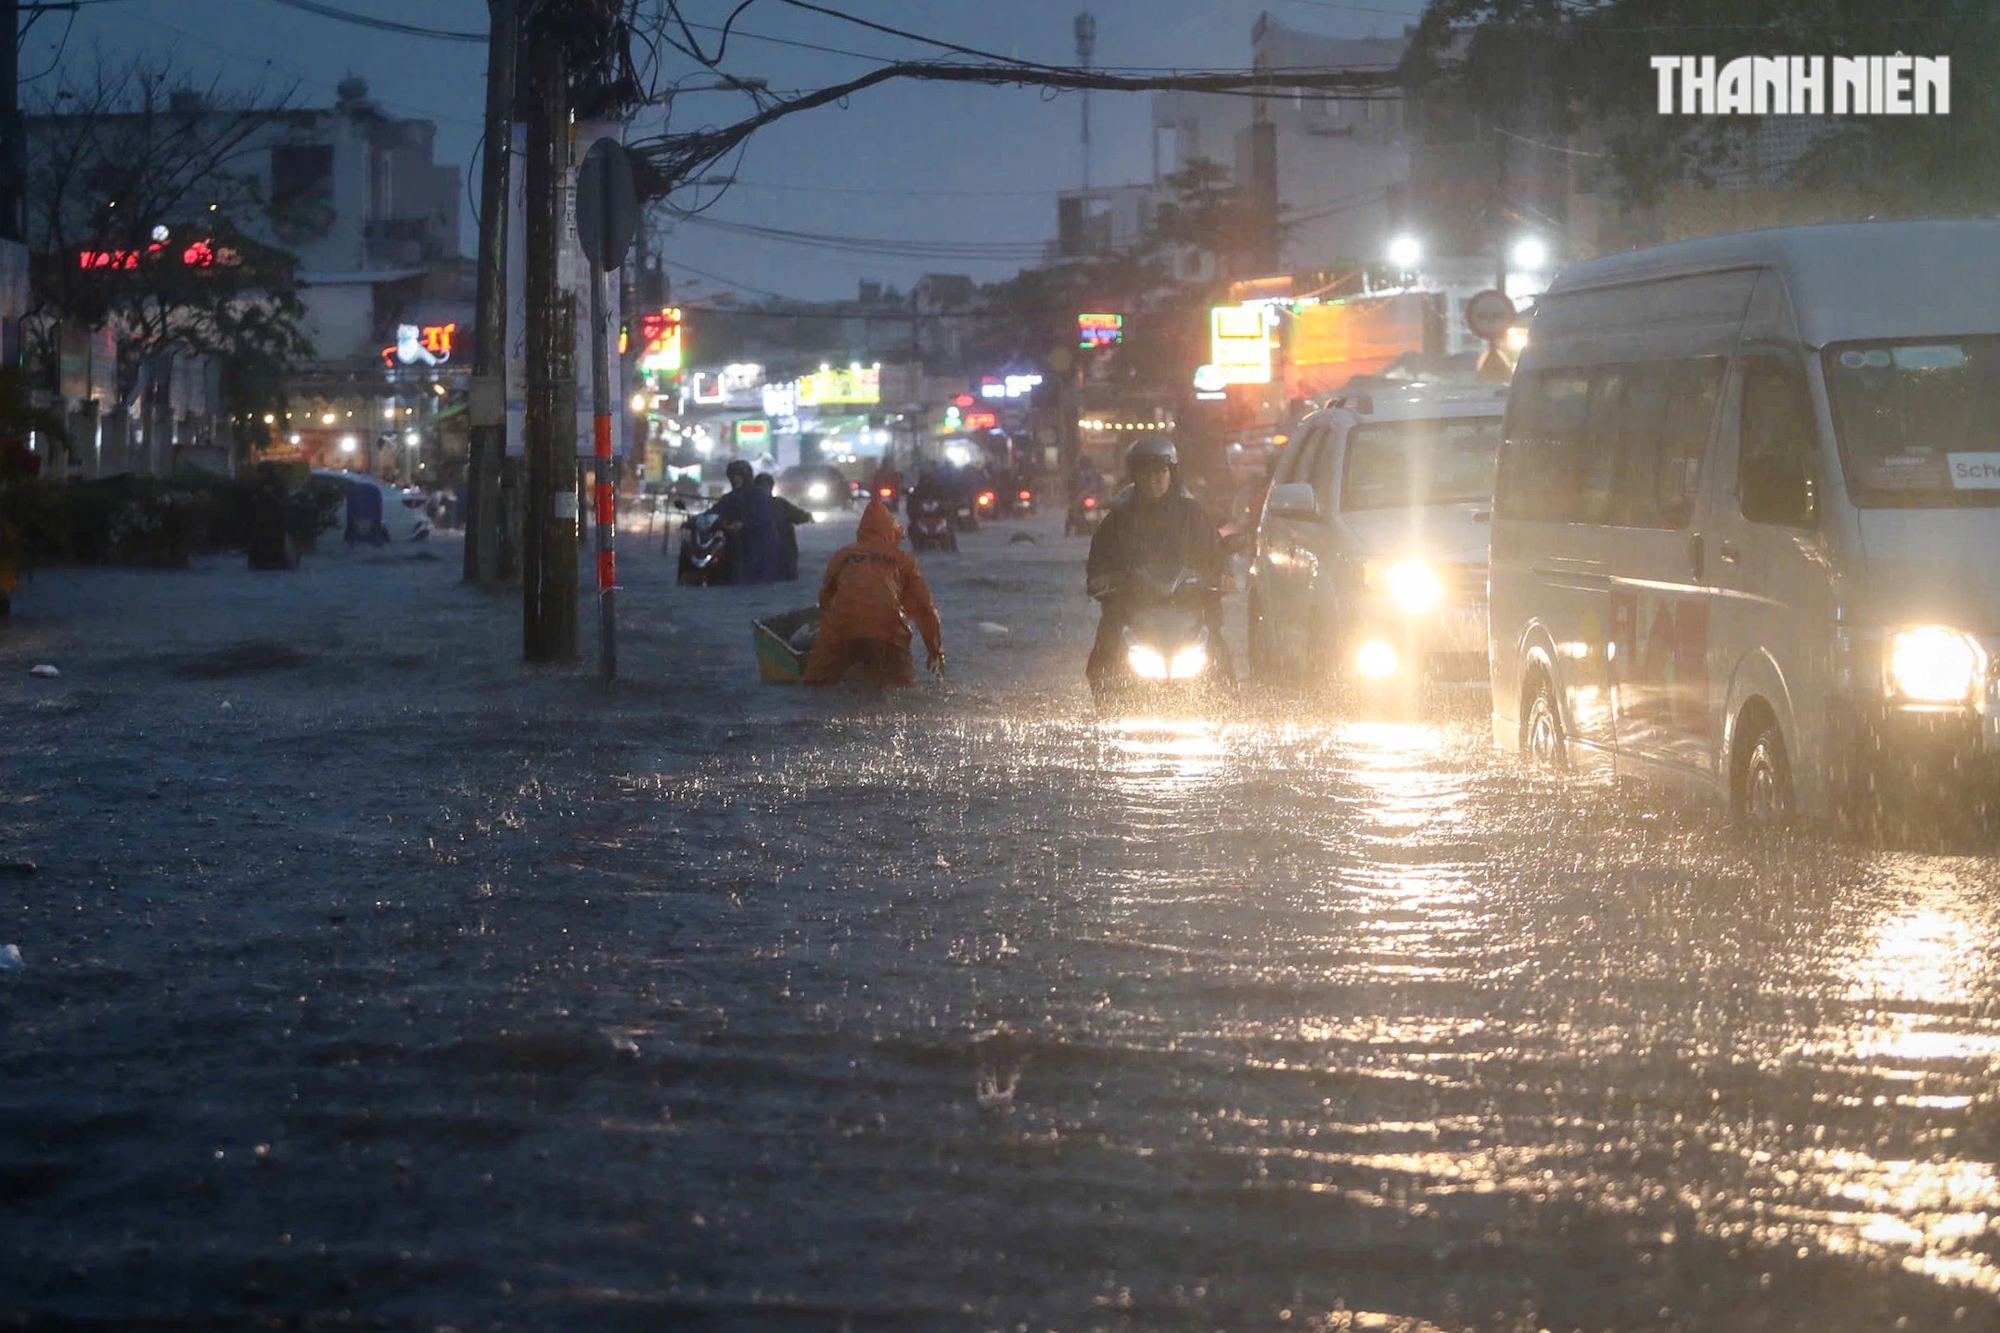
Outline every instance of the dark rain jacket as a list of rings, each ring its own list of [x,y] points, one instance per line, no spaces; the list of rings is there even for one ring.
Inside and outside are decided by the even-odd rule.
[[[898,646],[906,656],[912,635],[908,622],[914,621],[932,655],[942,652],[941,626],[935,603],[913,555],[900,548],[903,531],[879,500],[870,499],[859,525],[856,541],[834,553],[827,566],[819,594],[821,621],[805,670],[806,684],[825,684],[841,678],[858,644],[873,642]]]
[[[1142,499],[1129,485],[1114,498],[1092,539],[1087,565],[1087,589],[1094,594],[1138,573],[1165,579],[1185,568],[1219,583],[1225,571],[1225,560],[1216,526],[1194,496],[1178,484],[1159,500]]]
[[[779,520],[772,495],[753,484],[733,490],[716,501],[711,509],[726,522],[737,524],[731,535],[731,584],[758,584],[782,581],[785,573],[785,560]]]

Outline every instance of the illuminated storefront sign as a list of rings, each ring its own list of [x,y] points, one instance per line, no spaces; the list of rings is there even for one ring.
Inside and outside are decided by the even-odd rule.
[[[450,361],[453,353],[457,326],[455,322],[428,326],[404,324],[398,326],[396,344],[381,351],[384,362],[389,367],[417,365],[438,366]]]
[[[689,396],[695,403],[711,405],[720,404],[727,400],[728,394],[719,375],[711,372],[695,371],[688,376]]]
[[[1018,399],[1029,394],[1044,381],[1040,374],[1012,374],[1001,377],[984,376],[979,389],[980,397],[991,400],[998,399]]]
[[[795,415],[798,400],[796,386],[790,382],[764,384],[761,391],[762,408],[766,416],[773,418],[785,418]]]
[[[1211,310],[1211,364],[1219,370],[1226,384],[1268,383],[1272,378],[1269,314],[1262,306],[1217,306]]]
[[[998,428],[998,418],[996,413],[991,411],[976,410],[963,413],[961,420],[961,428],[966,431],[990,431]]]
[[[175,257],[182,266],[190,268],[233,267],[242,265],[241,253],[229,247],[217,247],[210,240],[200,239],[189,243],[176,253],[163,241],[155,241],[143,251],[126,249],[84,249],[79,251],[79,268],[86,271],[105,270],[118,271],[138,269],[144,261]]]
[[[683,318],[680,308],[667,308],[661,311],[642,315],[639,322],[640,346],[640,368],[646,372],[677,374],[684,366]]]
[[[1087,350],[1122,343],[1123,329],[1123,315],[1115,313],[1094,312],[1078,314],[1079,346]]]
[[[796,381],[796,402],[799,407],[811,407],[835,404],[874,404],[880,402],[880,367],[855,365],[842,369],[825,367]]]
[[[770,431],[769,423],[760,419],[749,419],[736,422],[736,443],[739,451],[751,449],[763,449],[768,446]]]

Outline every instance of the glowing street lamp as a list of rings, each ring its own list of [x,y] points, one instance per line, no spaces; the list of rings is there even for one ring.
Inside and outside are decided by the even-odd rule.
[[[1410,271],[1415,269],[1422,257],[1422,245],[1414,235],[1402,234],[1393,238],[1388,245],[1387,256],[1391,264],[1400,270]]]
[[[1511,256],[1514,268],[1532,272],[1541,271],[1549,260],[1548,246],[1538,237],[1528,236],[1517,241],[1513,248]]]

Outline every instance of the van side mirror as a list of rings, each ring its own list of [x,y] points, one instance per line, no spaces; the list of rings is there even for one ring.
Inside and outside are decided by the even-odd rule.
[[[1286,519],[1313,521],[1321,517],[1317,498],[1311,485],[1307,483],[1293,482],[1273,486],[1266,508],[1273,516]]]

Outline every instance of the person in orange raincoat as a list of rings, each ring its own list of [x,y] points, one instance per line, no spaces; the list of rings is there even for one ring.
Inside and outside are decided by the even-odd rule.
[[[858,665],[875,685],[914,683],[909,621],[914,621],[926,644],[928,669],[940,673],[944,665],[941,626],[933,598],[913,555],[899,548],[904,532],[878,498],[870,500],[860,521],[855,542],[838,550],[830,559],[819,593],[821,620],[802,677],[807,685],[834,684]]]

